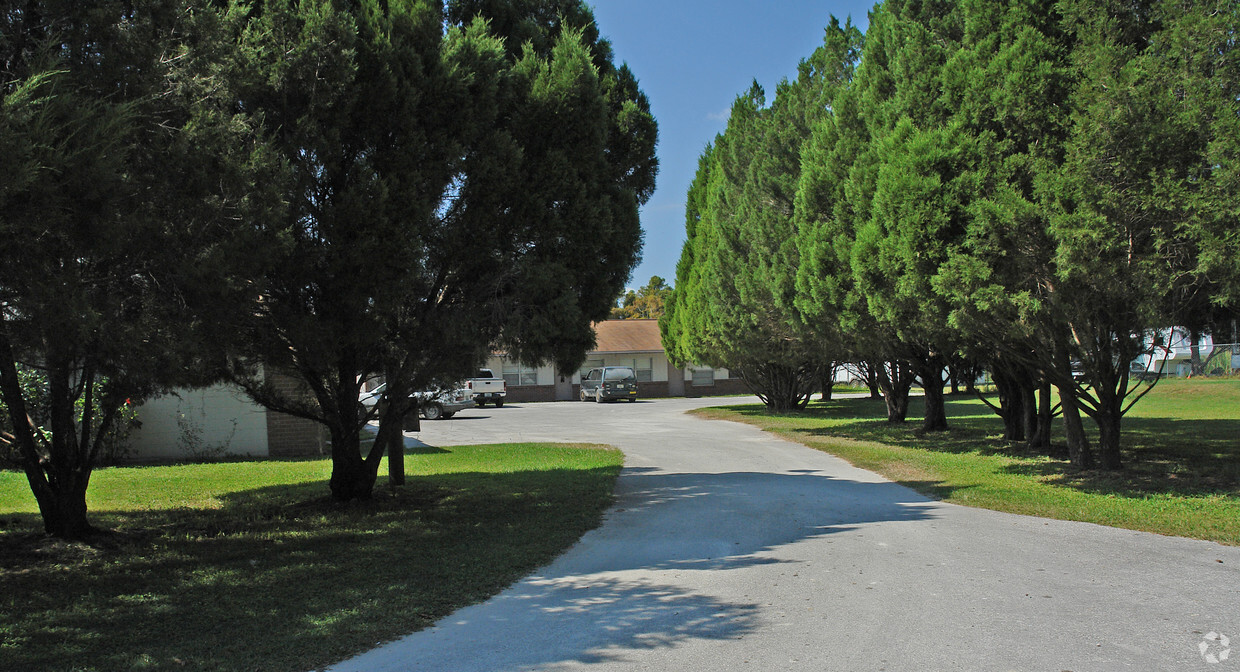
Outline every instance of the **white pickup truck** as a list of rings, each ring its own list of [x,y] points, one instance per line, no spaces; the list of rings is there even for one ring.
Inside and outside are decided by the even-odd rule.
[[[465,381],[465,390],[479,408],[484,407],[487,402],[493,403],[496,408],[502,408],[506,395],[506,382],[501,378],[497,378],[490,369],[479,369],[476,376]]]
[[[429,420],[437,420],[450,418],[456,413],[468,407],[471,399],[464,388],[445,390],[428,390],[416,392],[412,395],[418,398],[418,406],[420,415]],[[359,394],[359,413],[364,416],[380,401],[386,388],[386,382],[372,390]]]

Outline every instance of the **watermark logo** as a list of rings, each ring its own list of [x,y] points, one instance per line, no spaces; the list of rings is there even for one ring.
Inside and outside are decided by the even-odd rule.
[[[1207,663],[1216,664],[1226,661],[1230,656],[1231,651],[1229,638],[1226,635],[1211,631],[1205,634],[1202,641],[1197,646],[1202,657]]]

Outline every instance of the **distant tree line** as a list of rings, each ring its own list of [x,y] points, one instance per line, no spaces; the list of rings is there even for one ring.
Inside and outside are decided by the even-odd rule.
[[[658,319],[664,314],[666,302],[672,291],[671,287],[666,284],[666,280],[659,276],[652,276],[647,284],[636,290],[628,289],[621,298],[618,305],[611,309],[610,319]]]
[[[341,501],[370,497],[386,447],[399,444],[403,416],[414,411],[411,391],[464,378],[497,346],[523,360],[576,369],[593,343],[592,322],[606,319],[640,253],[638,210],[654,189],[656,125],[632,71],[614,61],[587,5],[579,0],[328,1],[14,0],[0,5],[0,401],[0,441],[19,457],[49,533],[69,538],[90,534],[85,495],[92,468],[122,410],[160,391],[227,378],[269,408],[320,422],[331,435],[333,497]],[[385,376],[388,402],[367,416],[357,405],[362,380]],[[284,394],[261,373],[265,367],[293,375],[305,393]],[[362,450],[359,430],[377,413],[380,427],[373,447]],[[403,474],[396,449],[394,482]]]
[[[735,100],[727,128],[704,152],[687,198],[687,238],[662,326],[672,358],[734,368],[779,411],[805,406],[823,371],[841,361],[864,362],[887,402],[888,420],[904,421],[913,382],[925,388],[925,431],[944,430],[943,370],[983,367],[993,376],[1007,438],[1046,448],[1053,414],[1063,416],[1073,465],[1119,468],[1121,419],[1146,390],[1130,368],[1161,326],[1181,325],[1199,334],[1230,328],[1240,302],[1240,8],[1235,2],[1064,0],[924,2],[889,0],[873,9],[865,36],[832,18],[822,46],[800,65],[797,79],[781,83],[769,105],[757,84]],[[1097,426],[1096,450],[1083,423],[1086,416]]]

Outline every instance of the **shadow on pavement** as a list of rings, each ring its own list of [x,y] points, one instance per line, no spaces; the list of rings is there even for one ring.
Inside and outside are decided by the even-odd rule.
[[[936,503],[898,484],[848,481],[805,470],[793,473],[668,473],[655,469],[629,468],[619,482],[616,503],[601,527],[587,534],[575,548],[548,567],[486,603],[457,612],[434,627],[332,668],[335,672],[394,670],[512,671],[626,660],[626,652],[679,646],[693,640],[734,640],[759,629],[762,606],[757,602],[728,600],[691,586],[710,585],[706,575],[686,579],[684,572],[730,570],[815,560],[813,546],[789,553],[785,546],[879,522],[928,520]]]

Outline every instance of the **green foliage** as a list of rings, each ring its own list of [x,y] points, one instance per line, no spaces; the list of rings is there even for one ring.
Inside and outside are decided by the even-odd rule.
[[[339,469],[332,488],[341,499],[369,496],[386,439],[397,434],[410,390],[461,378],[495,347],[531,362],[549,360],[574,369],[594,340],[589,324],[606,317],[638,257],[641,239],[637,210],[654,189],[656,125],[632,72],[614,65],[587,6],[580,2],[444,3],[410,1],[202,3],[192,0],[90,3],[30,2],[0,14],[0,115],[0,253],[24,263],[0,267],[0,385],[18,446],[52,532],[72,537],[87,534],[84,494],[91,467],[123,403],[175,385],[207,382],[231,362],[231,377],[267,406],[324,423],[331,431]],[[386,405],[376,450],[360,455],[356,401],[360,379],[383,373],[396,403]],[[48,380],[50,441],[29,421],[17,367],[44,370]],[[283,393],[259,367],[295,376],[301,393]],[[71,409],[85,403],[80,424]]]
[[[323,423],[331,432],[334,458],[332,493],[342,500],[370,497],[382,451],[400,431],[411,391],[465,379],[494,348],[529,363],[552,361],[563,370],[576,369],[593,343],[592,323],[606,318],[638,258],[641,240],[637,209],[654,191],[656,126],[632,72],[612,65],[609,45],[600,40],[589,9],[581,2],[393,3],[372,1],[349,6],[326,3],[263,4],[238,33],[234,96],[263,129],[283,168],[268,219],[259,222],[279,245],[261,282],[263,308],[241,332],[240,344],[258,361],[290,372],[305,386],[303,397],[286,395],[252,371],[236,371],[236,378],[260,404]],[[389,403],[382,406],[379,440],[362,455],[356,401],[362,379],[384,375]]]
[[[127,438],[138,423],[136,407],[129,399],[124,403],[108,426],[104,428],[101,416],[93,415],[88,418],[85,413],[88,398],[98,399],[104,396],[108,380],[95,380],[92,394],[79,397],[75,402],[73,421],[79,427],[85,420],[92,423],[88,434],[100,437],[100,448],[97,458],[98,464],[105,466],[120,463],[126,456],[129,449]],[[40,441],[46,445],[52,441],[50,413],[51,403],[47,374],[37,369],[19,366],[17,370],[17,376],[32,423]],[[0,469],[21,470],[24,462],[21,452],[13,438],[16,434],[12,425],[12,417],[4,402],[0,398]]]
[[[794,211],[801,262],[793,302],[822,342],[852,342],[852,358],[914,363],[933,403],[943,357],[961,355],[984,362],[1005,389],[1002,409],[1013,437],[1039,412],[1033,391],[1053,382],[1065,396],[1071,423],[1078,407],[1099,425],[1105,466],[1118,466],[1119,420],[1143,392],[1129,376],[1129,362],[1148,347],[1153,329],[1171,324],[1187,325],[1195,334],[1228,328],[1236,313],[1234,287],[1235,229],[1234,126],[1240,116],[1235,92],[1237,8],[1226,3],[998,2],[974,0],[948,3],[886,2],[873,13],[857,78],[834,98],[833,113],[814,127],[804,149]],[[1090,449],[1079,430],[1070,437],[1077,464],[1090,464]],[[1050,409],[1042,409],[1034,441],[1045,441]],[[1083,363],[1086,384],[1073,380],[1074,361]],[[928,414],[924,429],[937,428]]]
[[[218,24],[212,11],[193,12],[180,0],[87,3],[29,2],[0,13],[0,149],[6,157],[0,172],[0,303],[0,393],[8,412],[7,424],[50,533],[77,537],[88,533],[84,495],[90,472],[126,403],[171,385],[209,378],[218,349],[196,329],[214,318],[208,304],[225,310],[237,304],[238,285],[228,274],[254,247],[246,232],[234,225],[247,203],[237,188],[249,182],[252,139],[245,124],[233,124],[213,91],[207,62]],[[21,371],[34,371],[47,383],[28,399]]]
[[[455,447],[407,455],[410,482],[398,493],[342,508],[319,496],[328,461],[266,461],[99,470],[91,490],[91,509],[117,533],[90,545],[59,542],[34,535],[33,506],[14,473],[0,472],[0,586],[7,607],[0,611],[5,670],[83,669],[97,672],[142,669],[305,671],[319,669],[430,625],[458,609],[485,600],[553,559],[601,521],[624,460],[620,451],[590,445],[508,444]]]
[[[882,404],[864,398],[838,399],[796,415],[775,415],[758,406],[705,409],[696,412],[713,418],[746,421],[784,437],[830,453],[944,501],[1019,514],[1082,521],[1162,534],[1203,539],[1240,546],[1240,449],[1235,440],[1240,428],[1240,380],[1200,381],[1164,381],[1130,414],[1129,468],[1121,472],[1076,469],[1066,458],[1062,434],[1056,433],[1050,454],[999,439],[1002,425],[979,399],[952,398],[947,403],[952,430],[933,434],[876,420]]]
[[[677,271],[676,287],[661,323],[665,347],[674,361],[732,367],[769,403],[781,408],[804,404],[819,381],[819,370],[834,358],[829,345],[808,337],[794,300],[799,259],[793,216],[795,191],[802,164],[801,149],[813,126],[829,114],[836,92],[850,80],[859,53],[860,31],[834,20],[824,33],[824,44],[801,64],[796,82],[782,81],[769,108],[757,83],[734,103],[727,128],[704,153],[688,197],[687,239]]]
[[[665,313],[665,305],[672,292],[672,288],[666,284],[665,280],[658,276],[652,276],[648,284],[636,290],[628,290],[622,298],[621,305],[612,308],[610,319],[658,319]]]

